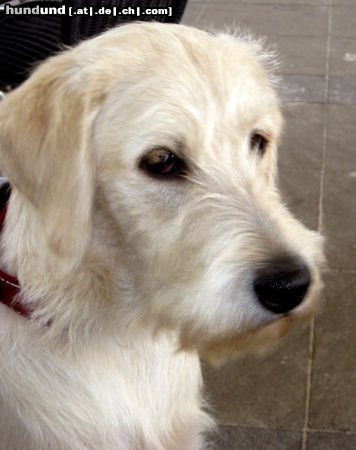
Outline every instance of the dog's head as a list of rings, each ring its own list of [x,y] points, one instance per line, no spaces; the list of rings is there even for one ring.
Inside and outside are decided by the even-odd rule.
[[[111,31],[51,59],[40,67],[25,84],[11,94],[0,106],[1,168],[16,190],[32,204],[37,212],[50,253],[83,261],[95,248],[97,253],[115,255],[110,269],[112,278],[125,279],[125,287],[120,287],[120,281],[114,282],[116,303],[125,303],[124,311],[137,311],[142,322],[178,331],[182,347],[193,347],[212,360],[218,360],[223,350],[234,352],[249,343],[253,346],[282,334],[292,318],[313,312],[320,285],[321,238],[303,227],[282,204],[276,185],[276,151],[281,125],[281,117],[270,71],[270,58],[255,41],[224,34],[214,35],[188,27],[157,24],[131,24]]]

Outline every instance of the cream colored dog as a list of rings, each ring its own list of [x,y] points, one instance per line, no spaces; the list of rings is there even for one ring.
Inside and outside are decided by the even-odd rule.
[[[162,449],[199,449],[204,447],[203,433],[214,425],[202,404],[200,356],[216,364],[240,351],[279,339],[294,319],[312,314],[320,288],[321,238],[297,222],[283,205],[276,187],[276,149],[281,123],[268,56],[253,40],[224,34],[214,35],[185,26],[156,24],[129,24],[113,30],[50,59],[0,104],[0,132],[1,170],[10,180],[12,191],[2,235],[0,268],[17,277],[22,287],[17,300],[32,311],[31,318],[23,318],[6,305],[0,305],[0,392],[1,396],[0,447],[4,450]]]

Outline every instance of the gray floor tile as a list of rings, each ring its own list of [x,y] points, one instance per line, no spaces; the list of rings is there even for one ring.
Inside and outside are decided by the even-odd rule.
[[[286,75],[282,77],[282,82],[280,88],[280,96],[283,102],[291,102],[314,103],[324,103],[324,77],[320,76],[291,75]]]
[[[336,6],[355,6],[355,0],[332,0],[332,4]]]
[[[338,105],[330,105],[328,108],[328,124],[327,147],[327,165],[334,170],[349,172],[356,171],[356,106]]]
[[[219,435],[212,441],[212,449],[221,450],[298,450],[301,448],[302,438],[301,432],[296,431],[267,429],[249,428],[228,426],[224,426],[219,428]]]
[[[234,3],[228,4],[215,1],[209,3],[199,22],[202,25],[212,25],[216,28],[224,28],[225,25],[235,25],[250,29],[253,34],[261,35],[326,36],[328,25],[328,7],[319,5],[308,6],[269,4],[270,5],[238,4]]]
[[[318,221],[318,208],[320,184],[320,174],[319,170],[291,167],[280,167],[279,173],[280,185],[283,198],[295,216],[311,229],[317,229]]]
[[[329,84],[329,103],[346,104],[356,104],[356,77],[331,77]],[[355,11],[356,14],[356,8]]]
[[[279,427],[295,429],[302,428],[304,421],[305,386],[308,354],[308,340],[309,334],[308,327],[303,329],[299,327],[290,332],[288,336],[282,341],[280,347],[271,354],[260,358],[249,356],[230,363],[218,370],[205,366],[204,375],[207,387],[207,397],[219,422],[223,424],[248,426],[264,428],[271,427]]]
[[[347,38],[356,37],[355,16],[356,18],[356,6],[354,2],[351,6],[337,6],[333,7],[332,16],[332,35],[334,36]]]
[[[356,450],[356,434],[339,433],[311,432],[308,437],[308,443],[307,450]]]
[[[315,352],[313,368],[309,427],[318,430],[356,431],[355,401],[356,397],[356,373],[355,369],[356,351],[356,321],[355,308],[356,274],[330,273],[325,275],[326,286],[324,291],[325,301],[321,312],[315,323]]]
[[[331,41],[330,68],[330,75],[334,77],[356,77],[356,38],[342,38],[334,37]],[[355,20],[355,27],[356,25],[356,18]]]
[[[285,121],[284,130],[279,150],[279,162],[280,166],[287,166],[293,169],[297,168],[320,169],[322,164],[322,151],[323,139],[324,117],[324,105],[315,104],[291,103],[282,105],[282,110]]]
[[[273,49],[275,49],[281,62],[280,73],[286,75],[316,75],[323,76],[325,69],[326,49],[325,38],[317,36],[312,37],[306,36],[280,36],[268,35],[268,42]],[[308,52],[304,51],[308,47]]]
[[[356,190],[356,171],[343,172],[327,169],[325,176],[323,207],[324,212],[323,219],[327,241],[326,245],[328,264],[333,269],[356,269],[356,210],[355,206]]]

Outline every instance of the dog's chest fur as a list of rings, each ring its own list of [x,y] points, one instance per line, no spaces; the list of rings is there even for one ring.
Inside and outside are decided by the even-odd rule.
[[[209,420],[200,409],[199,398],[201,379],[199,360],[194,354],[173,354],[170,339],[167,335],[150,342],[139,342],[131,347],[111,342],[108,348],[90,352],[80,351],[75,355],[59,356],[31,345],[31,336],[15,322],[12,311],[6,311],[6,307],[1,307],[1,314],[6,323],[2,325],[0,355],[2,361],[11,352],[15,363],[2,367],[1,397],[6,399],[6,407],[1,407],[0,420],[1,449],[71,449],[160,449],[190,448],[193,431]],[[128,440],[128,436],[135,436],[135,440]],[[201,446],[195,441],[195,448]]]

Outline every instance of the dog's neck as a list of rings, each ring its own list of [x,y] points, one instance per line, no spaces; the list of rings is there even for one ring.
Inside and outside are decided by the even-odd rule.
[[[21,303],[20,296],[20,284],[18,279],[4,270],[0,269],[0,302],[12,309],[23,317],[29,317],[31,314],[31,310],[23,304]],[[10,184],[3,180],[0,187],[0,234],[4,224],[7,211],[7,204],[10,196],[11,190]]]

